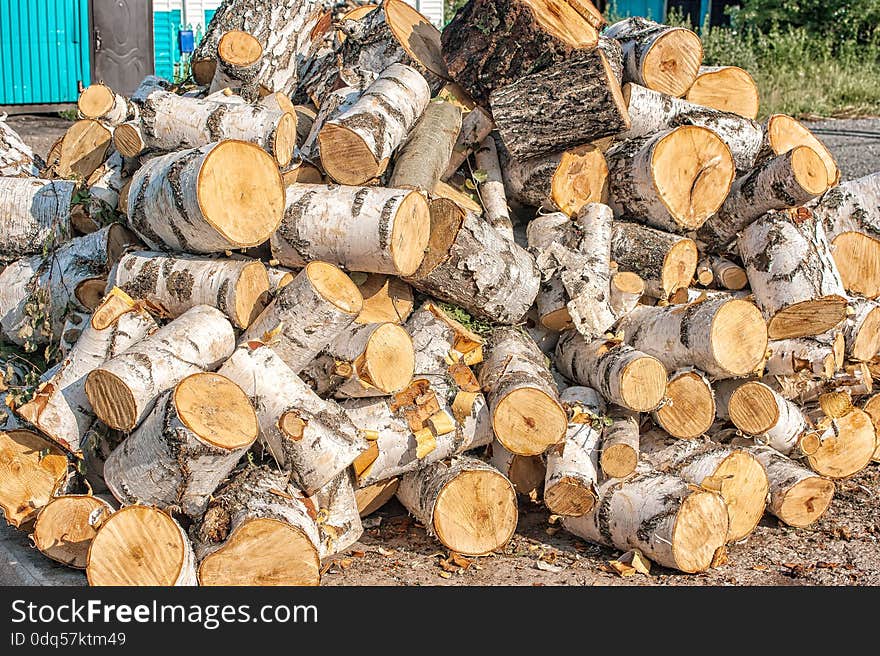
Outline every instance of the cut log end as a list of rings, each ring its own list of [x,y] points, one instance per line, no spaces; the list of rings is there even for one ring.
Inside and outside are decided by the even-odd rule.
[[[549,510],[555,514],[564,516],[579,517],[591,511],[597,501],[595,492],[583,486],[581,481],[568,477],[564,477],[551,487],[545,490],[544,501]]]
[[[621,444],[611,445],[604,448],[600,457],[600,465],[606,476],[614,478],[626,477],[634,471],[638,463],[639,454],[632,446]]]
[[[781,310],[774,315],[767,324],[769,338],[774,340],[801,337],[821,334],[835,327],[846,318],[847,300],[840,296],[832,295],[824,297],[793,304]]]
[[[853,359],[867,362],[874,358],[880,350],[880,307],[873,307],[864,319],[853,342],[850,355]]]
[[[878,443],[870,416],[864,411],[856,409],[845,416],[835,420],[835,427],[821,435],[807,435],[802,438],[802,450],[807,453],[807,458],[811,468],[817,473],[832,479],[845,478],[862,470],[872,459]],[[808,438],[816,437],[816,445],[809,445]]]
[[[34,520],[38,511],[45,506],[68,478],[68,460],[59,448],[41,436],[28,430],[14,430],[0,433],[0,509],[4,513],[7,523],[18,529]]]
[[[220,548],[204,558],[198,569],[199,584],[205,586],[279,586],[317,586],[320,581],[320,559],[317,547],[300,528],[274,519],[256,518],[245,522],[234,531]]]
[[[40,513],[34,527],[33,539],[36,547],[48,557],[65,565],[79,569],[86,569],[88,550],[101,524],[111,515],[112,511],[105,502],[96,497],[84,495],[67,495],[53,499]]]
[[[608,167],[602,152],[594,144],[586,144],[566,151],[561,157],[558,165],[551,179],[550,198],[558,209],[569,216],[574,216],[586,205],[591,202],[606,203],[608,199]]]
[[[127,431],[131,430],[136,426],[139,415],[135,397],[125,382],[114,374],[97,368],[88,375],[85,385],[86,394],[96,414],[105,423],[112,428]]]
[[[826,187],[835,186],[840,180],[840,171],[833,156],[824,144],[814,136],[812,132],[797,120],[787,115],[778,114],[770,117],[767,123],[767,138],[774,154],[778,155],[783,154],[798,146],[808,146],[817,153],[824,163],[827,175]]]
[[[97,119],[103,116],[112,109],[115,101],[115,94],[110,88],[102,84],[93,84],[88,87],[81,93],[77,103],[78,108],[81,114],[86,118],[93,119]]]
[[[683,96],[696,80],[703,57],[703,50],[700,38],[692,31],[682,28],[667,31],[656,40],[643,60],[641,73],[646,87],[676,97]]]
[[[359,185],[380,175],[384,172],[388,164],[386,160],[378,161],[362,138],[355,132],[343,126],[331,124],[326,124],[321,130],[318,136],[318,142],[322,165],[326,171],[336,182],[346,185]]]
[[[758,308],[750,302],[738,299],[734,299],[721,306],[713,320],[710,337],[713,354],[719,366],[734,376],[744,376],[754,371],[765,356],[768,340],[766,324]]]
[[[386,504],[395,494],[398,488],[400,480],[399,478],[393,478],[388,480],[379,482],[356,490],[355,495],[358,507],[359,513],[362,518],[368,516]]]
[[[383,4],[387,23],[392,32],[406,52],[429,71],[442,78],[449,79],[449,74],[441,52],[440,32],[427,18],[410,5],[402,0],[387,0]]]
[[[542,325],[553,331],[560,332],[568,329],[572,327],[572,319],[567,307],[561,307],[541,316],[540,319]]]
[[[726,458],[715,471],[713,476],[718,482],[718,490],[727,505],[729,523],[727,541],[731,542],[739,540],[753,532],[764,513],[769,487],[768,477],[762,465],[756,458],[744,451],[736,451]]]
[[[249,66],[257,62],[263,54],[263,49],[260,43],[252,34],[239,30],[230,30],[223,35],[218,42],[217,51],[218,57],[223,61],[237,67]]]
[[[776,512],[777,516],[788,525],[795,527],[807,527],[824,514],[830,505],[835,491],[834,483],[828,479],[812,476],[797,482],[784,493],[784,498]]]
[[[846,290],[863,295],[868,298],[875,298],[880,296],[880,240],[859,232],[843,232],[832,239],[832,251],[835,263],[840,273],[843,284]]]
[[[759,435],[768,431],[777,425],[780,417],[776,396],[772,390],[761,382],[751,381],[743,384],[732,393],[728,402],[728,413],[733,424],[740,430],[751,435]]]
[[[305,271],[313,288],[325,299],[344,312],[351,315],[358,315],[363,307],[363,298],[357,286],[344,272],[334,265],[324,262],[314,261],[306,265]]]
[[[812,148],[808,146],[798,146],[793,149],[791,160],[791,168],[798,185],[811,195],[820,196],[828,187],[828,175],[825,163],[819,154]]]
[[[197,188],[199,205],[207,222],[232,243],[242,247],[256,246],[266,241],[278,227],[282,219],[285,206],[285,198],[282,180],[277,163],[261,148],[253,144],[234,140],[228,140],[220,143],[207,154],[200,170]]]
[[[500,400],[496,405],[493,417],[493,428],[497,438],[509,451],[521,455],[537,455],[544,452],[546,448],[559,442],[565,434],[568,424],[565,412],[559,403],[541,390],[526,387],[516,389]]]
[[[753,120],[757,117],[759,109],[759,94],[757,86],[750,74],[741,68],[733,66],[724,66],[713,70],[701,71],[694,83],[688,91],[686,97],[689,102],[727,112],[734,113]]]
[[[682,229],[697,229],[721,207],[731,187],[735,173],[734,161],[728,146],[711,130],[697,126],[682,126],[670,132],[658,142],[653,152],[652,167],[655,187],[672,216]]]
[[[115,147],[123,156],[130,157],[134,157],[143,151],[146,146],[144,139],[137,126],[129,123],[125,123],[114,128],[113,141]]]
[[[690,239],[683,239],[672,245],[664,259],[661,280],[663,290],[670,296],[680,289],[687,289],[694,275],[698,263],[699,253],[696,243]]]
[[[717,550],[723,546],[727,539],[729,521],[727,508],[722,498],[714,492],[696,491],[689,495],[682,503],[676,516],[671,549],[677,567],[682,571],[690,573],[704,571],[709,568]]]
[[[369,274],[363,282],[359,283],[358,287],[363,298],[363,308],[356,318],[354,323],[364,324],[388,322],[399,323],[404,323],[411,313],[413,308],[413,295],[412,288],[406,283],[396,277],[382,274]]]
[[[135,505],[123,508],[112,515],[103,525],[94,539],[89,550],[86,572],[90,586],[175,586],[183,573],[190,547],[185,534],[169,515],[153,507]]]
[[[275,130],[274,140],[272,151],[276,160],[281,167],[285,167],[289,165],[293,157],[296,146],[296,116],[292,113],[285,113],[281,115]]]
[[[236,282],[234,295],[235,305],[233,319],[238,327],[247,328],[259,315],[263,310],[267,301],[270,284],[268,274],[264,265],[259,262],[254,262],[247,265],[242,271]]]
[[[414,373],[415,355],[412,339],[407,331],[400,326],[392,323],[386,323],[374,330],[363,352],[363,361],[354,363],[359,370],[362,378],[383,392],[390,393],[401,390],[409,384]]]
[[[614,275],[611,280],[611,284],[613,288],[617,289],[620,293],[630,295],[643,295],[645,290],[645,282],[638,274],[631,272],[619,272]]]
[[[619,387],[622,401],[626,407],[639,412],[646,412],[655,409],[665,395],[667,384],[667,371],[661,362],[652,356],[644,355],[634,359],[626,365],[620,376]]]
[[[438,496],[433,515],[433,528],[441,542],[455,552],[470,555],[481,555],[489,553],[501,547],[509,541],[515,531],[518,517],[516,495],[511,483],[500,473],[486,470],[470,470],[461,473],[443,487]]]
[[[715,419],[715,404],[712,388],[704,377],[692,371],[685,371],[675,376],[667,384],[666,395],[671,401],[656,411],[657,421],[665,431],[674,437],[682,439],[692,439],[704,434],[712,425]]]
[[[240,449],[253,443],[259,432],[257,417],[249,400],[242,389],[223,375],[207,372],[200,372],[187,377],[176,386],[174,393],[174,402],[179,419],[203,441],[226,450]]]
[[[538,493],[544,483],[546,468],[541,456],[525,456],[514,454],[508,467],[507,476],[517,493],[526,496]]]
[[[400,276],[408,276],[413,274],[417,271],[425,256],[429,241],[431,229],[431,217],[430,208],[424,197],[419,193],[414,191],[406,196],[399,206],[395,219],[391,237],[391,253],[394,264]]]

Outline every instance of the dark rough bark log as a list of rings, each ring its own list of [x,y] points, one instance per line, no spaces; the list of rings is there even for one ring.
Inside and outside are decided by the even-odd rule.
[[[497,86],[490,96],[492,114],[504,144],[514,157],[522,159],[553,153],[625,131],[631,126],[625,103],[615,76],[602,51],[597,49],[590,51],[580,51],[567,60],[521,78],[505,86]]]
[[[456,15],[442,33],[443,54],[451,76],[459,84],[482,106],[488,107],[490,93],[495,89],[509,84],[524,76],[570,58],[577,49],[592,49],[599,43],[596,28],[586,20],[568,3],[551,0],[532,2],[524,0],[470,0]]]
[[[439,299],[461,306],[475,316],[501,323],[515,323],[523,317],[537,296],[540,278],[531,255],[486,222],[473,215],[460,209],[454,202],[444,199],[437,199],[431,202],[431,244],[418,272],[405,279],[416,288]]]

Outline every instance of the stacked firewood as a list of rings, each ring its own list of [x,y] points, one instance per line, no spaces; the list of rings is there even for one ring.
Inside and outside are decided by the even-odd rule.
[[[91,584],[318,584],[322,560],[348,549],[363,533],[361,519],[395,496],[449,551],[477,556],[501,549],[517,529],[517,494],[537,496],[577,536],[692,573],[723,562],[726,544],[748,537],[766,511],[790,526],[809,526],[829,508],[835,480],[854,475],[876,457],[880,398],[870,394],[880,368],[880,174],[842,184],[832,155],[802,124],[781,114],[759,124],[756,86],[742,69],[702,67],[702,44],[694,32],[632,17],[609,27],[588,0],[470,0],[442,33],[402,0],[326,14],[313,0],[226,0],[193,57],[193,83],[177,87],[151,76],[128,98],[98,83],[79,97],[80,118],[42,162],[0,121],[0,252],[0,324],[4,345],[5,432],[0,433],[0,508],[48,557],[86,570]]]

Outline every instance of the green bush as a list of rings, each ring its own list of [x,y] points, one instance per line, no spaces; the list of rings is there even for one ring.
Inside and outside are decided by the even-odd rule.
[[[754,30],[766,33],[778,28],[804,28],[808,33],[844,41],[854,40],[863,43],[874,41],[880,32],[880,4],[875,0],[743,0],[742,7],[731,12],[732,24],[734,28]]]

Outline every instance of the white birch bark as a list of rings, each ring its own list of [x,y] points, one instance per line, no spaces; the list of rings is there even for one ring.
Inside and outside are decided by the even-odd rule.
[[[7,177],[34,177],[40,175],[40,164],[39,159],[35,157],[31,147],[24,143],[20,136],[6,123],[6,114],[0,114],[0,176]]]
[[[453,149],[448,166],[442,177],[444,181],[449,180],[467,159],[484,141],[491,133],[494,128],[494,123],[490,114],[479,106],[475,106],[463,117],[462,126]]]
[[[807,372],[814,376],[825,378],[831,377],[843,364],[844,356],[844,347],[841,333],[830,331],[819,335],[779,340],[770,340],[767,345],[771,353],[764,365],[764,370],[767,375],[786,376]]]
[[[0,256],[4,259],[42,252],[45,247],[52,247],[70,239],[71,234],[70,217],[73,195],[76,185],[75,181],[59,180],[53,181],[27,177],[2,177],[0,181]]]
[[[479,183],[480,198],[485,210],[485,217],[491,225],[512,240],[513,236],[513,228],[510,216],[502,173],[494,137],[490,133],[474,153],[475,161],[478,170],[485,172],[485,180]]]
[[[621,271],[637,273],[644,281],[646,295],[665,300],[683,287],[687,286],[695,273],[697,261],[697,247],[694,241],[686,237],[656,229],[629,221],[615,221],[613,225],[611,245],[611,257]]]
[[[364,534],[357,503],[354,476],[351,471],[344,471],[308,498],[317,512],[317,522],[320,539],[319,552],[322,559],[344,551],[354,544]]]

